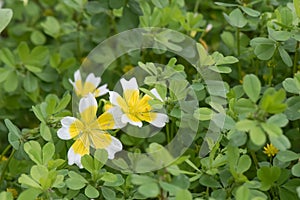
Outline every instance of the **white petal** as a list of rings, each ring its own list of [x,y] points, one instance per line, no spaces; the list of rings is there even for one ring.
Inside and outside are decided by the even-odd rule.
[[[80,154],[76,154],[74,151],[72,147],[71,147],[68,152],[68,164],[71,165],[76,164],[79,168],[83,168],[82,164],[81,163],[81,156]]]
[[[123,91],[130,90],[138,90],[138,87],[137,82],[135,77],[132,78],[128,81],[123,78],[120,80],[123,90]]]
[[[121,122],[127,124],[125,123],[130,123],[130,124],[135,126],[142,127],[142,125],[143,125],[141,121],[137,122],[133,121],[132,120],[128,118],[126,114],[123,114],[121,118]]]
[[[64,117],[61,121],[62,126],[69,126],[76,120],[78,120],[74,117],[66,116],[68,117]]]
[[[122,149],[122,143],[116,138],[112,136],[111,135],[112,140],[110,145],[104,149],[106,149],[107,150],[108,154],[108,158],[110,159],[114,159],[114,157],[115,153],[121,151]]]
[[[159,100],[163,102],[163,100],[157,91],[156,88],[153,88],[153,89],[149,91]]]
[[[60,128],[57,132],[57,134],[59,138],[64,140],[68,140],[72,138],[69,130],[71,124],[75,122],[77,119],[73,117],[65,117],[61,120],[62,128]]]
[[[121,107],[121,105],[119,105],[118,99],[121,98],[122,98],[119,94],[113,91],[109,91],[109,99],[112,105],[118,106]]]
[[[97,96],[97,97],[100,96],[104,95],[110,91],[107,89],[107,84],[105,84],[101,86],[96,89],[96,91],[100,91],[99,92]]]
[[[92,73],[90,73],[87,77],[85,82],[89,82],[92,83],[95,87],[95,88],[100,84],[101,78],[99,77],[94,77],[96,76]]]
[[[81,80],[81,77],[80,70],[76,70],[78,71],[75,71],[74,76],[74,82],[79,81],[77,80]]]
[[[110,108],[107,112],[111,113],[113,116],[115,125],[114,125],[113,129],[120,129],[126,126],[127,123],[123,123],[121,119],[123,114],[123,113],[119,107],[114,107]]]
[[[165,126],[166,122],[168,122],[168,116],[165,114],[160,113],[156,113],[156,118],[151,121],[150,124],[151,124],[157,127],[161,128]]]
[[[94,114],[93,113],[89,113],[94,116],[90,116],[93,117],[97,114],[96,113],[98,106],[97,102],[94,96],[90,93],[85,97],[81,98],[79,104],[79,109],[80,113],[83,113],[86,109],[90,107],[94,107],[95,109],[93,110]]]

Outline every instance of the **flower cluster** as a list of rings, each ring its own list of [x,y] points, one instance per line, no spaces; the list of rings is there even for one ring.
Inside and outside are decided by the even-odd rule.
[[[62,127],[58,130],[57,134],[59,138],[64,140],[75,139],[75,141],[68,152],[68,164],[70,165],[75,164],[82,168],[81,157],[90,153],[90,148],[99,149],[105,149],[108,153],[108,158],[113,159],[116,153],[122,150],[122,144],[117,138],[110,135],[108,131],[125,127],[128,123],[135,126],[142,127],[144,121],[149,123],[157,127],[164,127],[169,117],[165,114],[155,112],[149,102],[153,98],[148,95],[141,96],[138,87],[136,79],[132,78],[128,81],[122,78],[120,81],[123,89],[123,93],[122,96],[116,92],[107,90],[107,84],[98,87],[101,81],[101,77],[97,77],[91,72],[83,83],[80,72],[79,70],[74,73],[74,82],[70,80],[77,96],[81,97],[79,104],[79,118],[67,116],[61,120]],[[98,103],[97,105],[96,97],[109,93],[110,106],[106,108],[104,113],[97,117]],[[150,91],[158,100],[162,101],[162,100],[155,88]]]

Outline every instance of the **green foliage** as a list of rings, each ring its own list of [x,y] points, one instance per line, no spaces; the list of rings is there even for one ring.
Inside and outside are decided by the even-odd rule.
[[[244,1],[229,0],[225,2],[170,0],[65,0],[61,1],[33,0],[23,1],[11,0],[5,2],[0,10],[0,149],[0,200],[25,199],[173,199],[177,200],[206,199],[300,199],[300,139],[299,134],[300,106],[300,0]],[[71,93],[74,73],[82,63],[91,69],[95,63],[100,66],[108,61],[110,57],[116,58],[105,71],[101,78],[101,84],[107,84],[110,90],[117,90],[119,78],[136,77],[141,92],[153,98],[148,102],[151,107],[168,115],[168,122],[160,130],[145,122],[142,128],[131,126],[107,132],[122,142],[124,152],[116,152],[114,161],[109,159],[109,153],[103,149],[92,150],[81,158],[82,169],[68,165],[68,150],[74,141],[62,141],[56,132],[62,127],[61,120],[67,116],[78,117],[77,100]],[[88,55],[100,42],[129,29],[149,27],[167,28],[158,33],[154,32],[149,35],[155,49],[138,49],[119,56],[119,48],[130,48],[131,43],[140,42],[139,38],[132,38],[125,47],[115,44],[96,55]],[[97,117],[104,110],[110,97],[106,95],[98,98],[99,106]],[[189,37],[197,45],[191,46],[185,37]],[[155,88],[160,99],[150,91]],[[176,36],[171,30],[179,32]]]

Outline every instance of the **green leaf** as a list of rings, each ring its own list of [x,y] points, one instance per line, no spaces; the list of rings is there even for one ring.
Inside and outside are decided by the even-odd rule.
[[[3,200],[13,200],[14,199],[12,193],[10,192],[2,191],[0,194],[0,199]]]
[[[211,66],[210,69],[216,72],[221,73],[231,73],[231,71],[232,71],[230,67],[222,66]]]
[[[52,16],[48,16],[46,19],[46,21],[41,23],[42,28],[43,28],[45,33],[55,38],[57,38],[59,36],[60,30],[60,25],[57,19]]]
[[[178,190],[176,194],[175,200],[191,200],[193,199],[192,195],[189,190]]]
[[[27,63],[27,62],[29,59],[30,50],[26,42],[21,42],[18,46],[17,51],[18,49],[18,54],[20,58],[23,63]]]
[[[296,79],[291,78],[287,78],[283,81],[282,85],[283,84],[284,89],[288,92],[295,94],[300,94],[300,82]]]
[[[17,89],[18,85],[18,77],[16,72],[15,71],[11,71],[7,77],[5,83],[4,82],[4,87],[5,91],[9,92],[13,92]]]
[[[297,16],[298,16],[299,19],[300,17],[300,0],[294,0],[293,2]]]
[[[200,177],[199,182],[200,184],[207,187],[214,188],[220,188],[222,187],[220,183],[211,176],[204,174]]]
[[[69,92],[66,92],[61,100],[60,100],[55,109],[54,112],[55,113],[59,112],[66,108],[69,103],[71,99],[71,94],[70,96]]]
[[[161,181],[159,181],[159,184],[162,189],[169,192],[174,195],[176,195],[178,191],[179,191],[182,189],[172,184]]]
[[[257,123],[255,121],[246,119],[244,120],[242,120],[236,123],[236,129],[242,131],[247,131],[251,130],[252,127],[256,127]]]
[[[247,200],[250,199],[250,190],[244,185],[243,185],[239,187],[238,188],[236,191],[235,195],[235,199]]]
[[[235,27],[241,28],[245,26],[247,24],[247,20],[244,16],[239,8],[237,8],[233,10],[229,15],[229,16],[224,13],[223,14],[227,22],[231,25]]]
[[[216,5],[227,7],[235,7],[239,5],[237,4],[226,3],[220,2],[215,2]]]
[[[152,182],[156,182],[156,180],[151,177],[144,175],[142,175],[132,174],[131,178],[131,182],[136,185],[140,185]]]
[[[41,72],[42,71],[42,67],[40,66],[38,66],[27,64],[26,63],[25,68],[31,72],[36,73]]]
[[[53,143],[49,142],[45,144],[42,150],[42,153],[43,163],[46,164],[51,160],[54,155],[55,151],[55,147]]]
[[[288,162],[299,159],[300,157],[300,155],[292,151],[288,150],[284,151],[279,151],[276,156],[276,158],[282,162]]]
[[[201,121],[211,120],[214,113],[211,109],[204,107],[200,108],[199,108],[196,110],[195,111],[193,116],[197,119]]]
[[[262,129],[260,129],[262,128],[258,126],[254,126],[252,127],[251,128],[249,134],[251,140],[255,145],[260,146],[264,145],[266,141],[266,136]]]
[[[243,88],[248,97],[254,102],[255,102],[259,99],[259,95],[261,90],[261,84],[258,78],[258,77],[253,74],[248,74],[250,75],[246,75],[243,80]]]
[[[25,77],[23,81],[23,85],[24,89],[28,92],[35,92],[33,91],[37,90],[38,86],[38,82],[37,78],[30,73],[28,73]]]
[[[43,180],[47,180],[49,172],[47,168],[45,166],[41,165],[35,165],[31,168],[30,173],[31,177],[37,182],[41,184],[42,186],[43,189],[49,189],[47,188],[51,186],[50,185],[47,187],[43,187],[44,186],[43,184]]]
[[[21,136],[21,132],[18,127],[15,126],[9,119],[5,119],[4,121],[6,126],[7,127],[9,131],[8,138],[9,143],[17,150],[19,149]]]
[[[268,88],[264,93],[262,99],[261,97],[260,105],[261,109],[262,109],[269,113],[274,114],[280,113],[284,111],[286,109],[287,105],[285,103],[281,103],[285,100],[286,96],[285,90],[281,89],[277,91],[273,88]]]
[[[32,106],[32,110],[37,118],[41,121],[41,122],[46,123],[45,118],[44,120],[44,116],[40,108],[40,106]]]
[[[0,68],[0,83],[1,83],[6,80],[10,72],[10,69],[4,68]]]
[[[1,7],[0,12],[0,34],[4,29],[7,26],[11,20],[13,15],[13,11],[10,9],[6,9],[8,8],[2,9]]]
[[[118,9],[124,6],[125,6],[125,1],[123,0],[109,0],[109,6],[114,9]]]
[[[2,48],[0,51],[0,60],[8,66],[12,68],[14,68],[16,64],[15,57],[13,53],[7,48]]]
[[[19,177],[18,182],[21,183],[23,185],[27,186],[28,188],[28,186],[32,188],[42,189],[40,185],[34,180],[32,178],[25,174],[23,174]]]
[[[94,166],[94,159],[89,155],[87,154],[83,156],[82,155],[81,162],[83,166],[88,172],[93,173],[94,169],[95,171]]]
[[[293,166],[292,169],[292,174],[297,177],[300,177],[300,163],[299,162]]]
[[[286,41],[291,38],[292,35],[291,32],[285,31],[276,31],[270,28],[268,29],[270,38],[271,38],[277,41]]]
[[[281,57],[284,63],[289,67],[291,67],[293,64],[293,62],[291,58],[285,49],[281,46],[279,46],[278,49]]]
[[[105,199],[110,200],[112,200],[116,199],[116,193],[111,189],[107,187],[101,187],[102,195],[103,195]]]
[[[36,30],[32,32],[30,36],[30,38],[33,43],[33,44],[38,45],[42,45],[46,42],[46,38],[44,34],[41,32],[37,30]]]
[[[291,11],[288,7],[279,7],[279,8],[275,10],[275,12],[277,19],[279,23],[284,25],[285,26],[291,26],[293,21],[293,15]]]
[[[73,190],[78,190],[82,188],[87,184],[85,183],[88,183],[85,178],[82,177],[82,176],[75,172],[71,171],[70,170],[68,174],[70,178],[67,179],[66,182],[67,187]]]
[[[24,149],[26,153],[27,153],[31,160],[37,164],[43,165],[41,164],[43,164],[41,154],[41,148],[40,144],[36,141],[29,141],[24,144]]]
[[[40,133],[42,137],[45,141],[52,141],[52,136],[50,128],[46,124],[42,122],[40,125]]]
[[[271,143],[277,148],[281,151],[284,151],[290,148],[291,146],[291,144],[288,138],[284,135],[279,135],[281,136],[275,137],[269,136],[270,138]]]
[[[216,65],[222,65],[233,64],[239,62],[239,60],[235,57],[231,56],[227,56],[225,57],[221,54],[222,55],[217,58],[214,57],[215,52],[212,56],[213,56],[215,61],[216,61]]]
[[[234,109],[236,113],[242,114],[246,113],[255,112],[256,108],[255,102],[254,104],[251,100],[242,98],[238,100],[237,101],[234,105]]]
[[[91,198],[96,198],[100,195],[98,190],[94,187],[90,185],[88,185],[85,189],[85,194],[87,197],[93,199]]]
[[[43,46],[38,46],[36,47],[31,51],[30,56],[30,60],[29,64],[35,65],[37,66],[41,66],[46,64],[49,56],[49,49],[47,47]]]
[[[285,114],[281,113],[274,115],[270,117],[267,121],[267,123],[274,124],[275,124],[280,127],[283,127],[287,125],[288,124],[288,120]]]
[[[101,180],[102,180],[106,182],[113,182],[117,181],[117,176],[114,174],[109,172],[105,172],[101,178]]]
[[[19,195],[18,200],[33,200],[37,199],[37,198],[42,192],[43,191],[38,189],[32,188],[30,188],[24,191]]]
[[[256,10],[252,9],[248,7],[243,6],[239,6],[239,8],[243,10],[246,14],[252,17],[256,17],[260,16],[260,12]]]
[[[94,154],[94,158],[98,160],[100,163],[105,164],[107,162],[108,158],[108,154],[106,150],[102,149],[96,149],[95,153]]]
[[[152,2],[155,6],[155,7],[162,8],[160,9],[167,7],[169,5],[169,1],[165,0],[151,0]]]
[[[247,171],[251,166],[251,160],[249,156],[247,155],[242,155],[239,159],[238,164],[236,170],[237,173],[241,174]]]
[[[198,54],[199,56],[199,62],[197,66],[198,67],[210,66],[214,64],[215,62],[212,57],[213,56],[208,55],[207,51],[205,49],[201,44],[197,43],[196,45]]]
[[[160,192],[160,190],[158,184],[153,182],[149,182],[151,183],[147,183],[142,185],[138,188],[138,192],[144,196],[148,198],[153,198],[158,196]]]
[[[280,178],[281,170],[279,167],[275,166],[267,167],[268,166],[264,166],[259,169],[258,168],[257,175],[258,179],[260,179],[262,183],[261,184],[261,190],[265,191],[269,190],[271,186],[272,186],[274,182]]]
[[[272,40],[267,38],[258,37],[253,39],[252,39],[250,43],[251,46],[254,47],[254,52],[257,57],[261,60],[268,60],[273,56],[276,49],[276,45],[275,41]]]

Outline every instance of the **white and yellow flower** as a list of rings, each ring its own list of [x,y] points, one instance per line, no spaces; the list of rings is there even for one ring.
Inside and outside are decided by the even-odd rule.
[[[83,83],[82,80],[81,75],[79,70],[77,70],[74,74],[74,83],[73,81],[69,79],[70,83],[73,85],[76,95],[80,97],[84,97],[90,93],[91,93],[96,97],[98,97],[108,93],[107,84],[101,85],[103,86],[98,87],[101,81],[101,79],[100,77],[96,77],[93,73],[88,74],[85,81]]]
[[[68,164],[70,165],[75,164],[82,168],[81,159],[82,156],[90,153],[90,147],[97,149],[105,149],[108,153],[108,158],[113,159],[116,152],[121,151],[122,149],[122,145],[120,141],[116,138],[110,135],[107,131],[108,130],[121,128],[125,126],[120,120],[121,110],[118,108],[112,108],[106,112],[105,112],[97,118],[96,114],[98,106],[95,97],[90,93],[85,97],[80,100],[79,105],[80,119],[73,117],[65,117],[61,120],[62,128],[59,129],[57,133],[60,139],[67,140],[75,138],[75,141],[71,147],[68,152]]]
[[[145,121],[157,127],[161,127],[165,126],[165,125],[168,120],[168,116],[166,114],[160,113],[155,112],[149,103],[149,100],[154,99],[148,95],[140,96],[140,95],[136,79],[132,78],[128,81],[123,78],[120,80],[123,90],[123,98],[117,93],[113,91],[109,92],[110,97],[110,101],[112,105],[121,108],[123,113],[120,120],[124,123],[129,123],[138,127],[142,127],[142,121]],[[155,89],[151,91],[156,98],[162,101],[161,97],[160,97]]]

